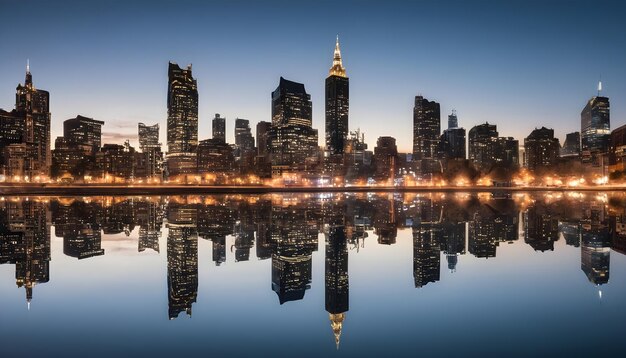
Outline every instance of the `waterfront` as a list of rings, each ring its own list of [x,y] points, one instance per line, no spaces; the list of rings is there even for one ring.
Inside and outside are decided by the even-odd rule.
[[[5,197],[0,200],[0,320],[1,351],[9,356],[110,356],[183,354],[225,356],[416,356],[535,356],[620,355],[616,344],[626,315],[621,308],[626,297],[626,197],[625,193],[579,192],[521,193],[429,193],[302,193],[175,196]]]

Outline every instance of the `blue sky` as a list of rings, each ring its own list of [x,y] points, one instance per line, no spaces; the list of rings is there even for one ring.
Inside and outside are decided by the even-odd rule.
[[[615,2],[541,1],[302,1],[60,1],[0,0],[0,45],[0,108],[12,109],[16,84],[23,81],[26,58],[30,59],[35,85],[51,92],[52,138],[62,134],[62,121],[79,114],[105,121],[104,142],[136,141],[136,122],[161,123],[161,141],[165,143],[167,62],[192,63],[199,90],[200,139],[210,138],[210,122],[215,112],[227,117],[228,138],[232,141],[235,117],[248,118],[253,123],[270,119],[270,92],[276,88],[280,76],[304,83],[313,100],[314,127],[320,130],[320,144],[323,137],[324,109],[324,81],[331,63],[335,36],[339,33],[344,61],[350,81],[350,129],[362,128],[371,149],[379,135],[396,136],[401,151],[411,150],[413,96],[420,94],[442,104],[442,130],[452,109],[457,109],[460,125],[468,128],[486,121],[497,124],[500,134],[523,139],[534,127],[550,126],[563,141],[566,133],[580,129],[580,112],[587,100],[596,93],[597,82],[601,75],[605,95],[610,96],[612,129],[626,122],[626,4]]]

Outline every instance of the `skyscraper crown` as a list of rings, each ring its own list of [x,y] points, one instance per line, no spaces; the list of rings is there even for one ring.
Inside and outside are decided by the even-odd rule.
[[[329,71],[329,76],[332,76],[347,77],[345,69],[342,64],[342,61],[338,36],[337,36],[335,49],[334,52],[333,64]]]

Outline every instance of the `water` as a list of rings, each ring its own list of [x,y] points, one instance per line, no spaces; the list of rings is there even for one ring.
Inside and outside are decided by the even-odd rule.
[[[432,193],[428,194],[341,194],[163,197],[7,197],[0,199],[0,356],[197,356],[302,356],[306,357],[425,356],[618,356],[626,312],[626,195],[619,193],[546,193],[505,195]]]

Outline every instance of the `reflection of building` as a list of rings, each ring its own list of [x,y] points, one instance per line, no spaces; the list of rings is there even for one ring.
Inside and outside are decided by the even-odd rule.
[[[105,251],[101,247],[101,232],[102,208],[99,204],[65,199],[61,199],[53,203],[51,207],[52,211],[52,219],[55,226],[55,236],[63,238],[63,251],[65,255],[76,258],[81,259],[104,255]]]
[[[497,248],[500,242],[509,242],[517,240],[519,227],[518,216],[517,212],[513,213],[499,211],[488,205],[485,205],[478,211],[474,213],[473,219],[469,222],[468,233],[468,251],[473,255],[479,258],[484,258],[495,257]]]
[[[442,239],[441,247],[445,254],[449,270],[456,271],[456,267],[458,260],[458,256],[465,254],[466,250],[465,248],[466,234],[466,226],[464,222],[448,222],[442,225]]]
[[[168,225],[167,251],[168,273],[169,318],[174,319],[183,311],[191,316],[192,304],[196,301],[198,286],[198,263],[197,210],[195,206],[183,203],[170,203],[168,210]]]
[[[559,235],[558,218],[551,214],[549,209],[542,206],[531,206],[524,214],[524,241],[528,244],[536,251],[554,251],[554,242],[559,240]]]
[[[607,219],[605,215],[605,209],[602,202],[590,201],[586,201],[583,205],[583,217],[581,221],[581,268],[591,283],[598,285],[608,283],[609,279],[611,242],[609,227]]]
[[[316,224],[308,221],[309,212],[306,208],[277,205],[272,205],[271,230],[273,248],[272,261],[272,289],[277,293],[280,304],[290,301],[299,300],[303,298],[306,290],[310,288],[312,263],[312,252],[317,249],[317,236],[318,232]]]
[[[430,199],[419,200],[419,216],[414,218],[412,230],[413,238],[413,272],[415,287],[420,288],[430,283],[439,281],[440,277],[440,245],[442,238],[442,231],[441,218],[443,208]]]
[[[345,314],[349,309],[349,287],[348,264],[348,255],[345,226],[331,222],[326,242],[325,273],[325,307],[328,312],[337,347],[339,347],[340,337]]]
[[[163,222],[163,215],[159,201],[143,200],[137,203],[137,222],[139,226],[138,249],[139,253],[149,249],[159,252],[159,239],[161,236],[161,229]]]
[[[50,247],[50,234],[49,225],[50,219],[46,203],[21,199],[17,201],[3,201],[0,205],[0,264],[7,263],[15,264],[16,278],[17,287],[24,287],[26,291],[26,298],[29,305],[32,299],[33,288],[36,284],[49,282],[49,262],[51,258]]]
[[[168,109],[167,128],[167,141],[168,147],[167,162],[169,174],[173,176],[194,173],[196,169],[196,147],[198,143],[198,99],[197,82],[192,76],[192,69],[190,64],[186,69],[182,69],[176,64],[170,62],[168,72],[168,96],[167,105]]]
[[[329,170],[334,174],[342,174],[340,167],[343,163],[344,148],[347,139],[349,127],[348,117],[349,111],[349,81],[342,63],[338,37],[334,52],[333,64],[325,81],[325,97],[326,111],[325,115],[326,135],[326,149],[328,153],[327,159]]]

